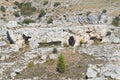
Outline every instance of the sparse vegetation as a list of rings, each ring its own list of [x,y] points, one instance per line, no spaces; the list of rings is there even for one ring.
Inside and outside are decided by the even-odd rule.
[[[82,46],[82,44],[86,44],[87,42],[85,40],[81,39],[79,45]]]
[[[31,6],[33,5],[29,2],[25,3],[14,2],[15,6],[16,4],[20,9],[21,14],[23,15],[30,16],[32,14],[34,14],[32,13],[36,11],[36,8]]]
[[[21,23],[29,24],[30,23],[35,23],[35,21],[30,19],[24,19],[25,20]]]
[[[111,34],[111,32],[109,31],[107,31],[106,36],[110,36]]]
[[[99,45],[100,43],[100,41],[99,40],[95,40],[93,44],[94,45]]]
[[[119,16],[115,16],[117,17],[113,18],[112,25],[117,26],[119,26],[120,19]]]
[[[65,47],[69,47],[69,46],[67,43],[63,43],[64,48]]]
[[[39,44],[38,48],[43,47],[47,47],[48,45],[46,41],[44,39],[41,44]]]
[[[65,72],[65,67],[66,67],[63,54],[61,54],[58,56],[58,60],[57,71],[61,73]]]
[[[51,18],[50,17],[47,21],[47,24],[53,23],[53,19]]]
[[[54,7],[56,7],[62,4],[59,2],[55,2],[54,5]]]
[[[17,0],[16,2],[15,0],[14,5],[18,6],[20,4]]]
[[[88,11],[86,15],[89,16],[91,14],[90,10],[89,13]]]
[[[43,4],[43,5],[47,5],[48,3],[48,1],[44,1]]]
[[[48,58],[45,63],[45,64],[52,65],[56,62],[52,59],[50,59]]]
[[[38,18],[40,18],[46,15],[46,13],[43,8],[42,10],[41,8]]]
[[[1,53],[0,55],[0,59],[2,57]]]
[[[16,11],[12,14],[16,17],[20,17],[19,12]]]
[[[102,13],[106,13],[108,11],[105,9],[103,9]]]
[[[28,63],[28,67],[31,68],[35,65],[34,64],[32,60],[31,62]]]
[[[1,6],[1,10],[2,12],[6,12],[6,8],[3,6]]]

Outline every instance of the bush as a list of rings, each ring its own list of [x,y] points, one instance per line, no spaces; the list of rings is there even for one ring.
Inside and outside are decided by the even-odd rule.
[[[47,21],[47,24],[53,23],[53,19],[51,18],[50,17]]]
[[[17,11],[12,14],[16,17],[20,17],[19,13]]]
[[[29,24],[30,23],[35,23],[35,21],[30,19],[24,19],[25,20],[21,23]]]
[[[111,34],[111,32],[109,31],[107,31],[106,36],[110,36]]]
[[[30,16],[32,13],[36,11],[36,8],[31,6],[33,5],[29,2],[27,3],[19,3],[21,4],[17,3],[16,4],[19,4],[17,5],[20,9],[20,11],[22,15]],[[14,4],[15,4],[15,3],[14,3]]]
[[[65,66],[66,68],[65,64],[64,57],[61,53],[58,57],[58,60],[57,71],[61,73],[65,72]]]
[[[46,11],[45,13],[44,9],[41,9],[39,15],[38,19],[39,18],[40,18],[44,16],[45,14],[46,16]]]
[[[6,12],[6,10],[4,6],[1,6],[1,10],[2,12]]]
[[[48,3],[48,1],[44,1],[43,4],[43,5],[47,5]]]
[[[85,40],[81,39],[79,45],[82,46],[82,44],[87,44],[87,42]]]
[[[48,45],[46,40],[43,40],[41,44],[39,44],[38,48],[43,47],[47,47]]]
[[[58,52],[57,49],[58,48],[53,48],[53,51],[51,52],[56,53]]]
[[[67,43],[63,43],[64,48],[65,47],[69,47],[69,46]]]
[[[28,67],[31,68],[35,65],[34,64],[32,60],[31,62],[28,63]]]
[[[105,9],[103,9],[102,13],[106,13],[108,11]]]
[[[113,18],[112,25],[117,26],[119,26],[119,22],[120,20],[119,16],[115,16],[117,17]]]
[[[54,5],[54,7],[56,7],[62,4],[59,2],[55,2]]]
[[[20,2],[16,1],[15,0],[14,5],[18,6],[20,4],[18,3]]]
[[[86,15],[89,16],[91,14],[90,10],[89,13],[88,11]]]

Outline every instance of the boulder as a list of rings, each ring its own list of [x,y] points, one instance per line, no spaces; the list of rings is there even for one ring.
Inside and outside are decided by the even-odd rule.
[[[4,41],[0,41],[0,47],[5,46],[8,44]]]
[[[14,71],[16,74],[20,74],[21,72],[22,71],[18,68],[19,69],[14,69]]]
[[[13,71],[10,75],[13,80],[16,75],[15,71],[14,73]]]
[[[41,58],[42,60],[46,60],[47,56],[48,55],[42,55]]]
[[[57,54],[51,54],[50,53],[49,58],[54,60],[55,59],[57,58]]]
[[[92,68],[88,68],[87,71],[86,75],[87,75],[88,78],[95,78],[97,76],[97,72],[93,69]]]
[[[17,22],[15,21],[9,21],[6,26],[9,28],[13,28],[18,26]]]

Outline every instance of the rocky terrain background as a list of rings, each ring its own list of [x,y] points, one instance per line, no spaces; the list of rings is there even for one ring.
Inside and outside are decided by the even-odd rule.
[[[0,3],[0,80],[120,80],[120,70],[119,66],[120,64],[119,60],[120,56],[120,0],[11,0],[1,0]],[[59,73],[56,69],[58,61],[58,54],[63,54],[65,58],[66,68],[64,73]],[[72,43],[70,43],[70,37],[73,37]],[[73,46],[70,45],[75,42]]]

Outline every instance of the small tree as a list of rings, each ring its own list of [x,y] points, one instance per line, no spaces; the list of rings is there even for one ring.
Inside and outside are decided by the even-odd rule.
[[[120,20],[119,16],[115,16],[117,17],[113,18],[112,25],[117,26],[119,26],[119,22]]]
[[[1,10],[2,12],[6,12],[6,10],[4,6],[1,6]]]
[[[58,57],[58,61],[57,70],[58,72],[63,73],[65,70],[65,66],[66,68],[65,64],[64,57],[61,53]]]
[[[43,4],[43,5],[47,5],[48,3],[48,1],[44,1]]]
[[[53,51],[51,52],[56,53],[58,52],[57,49],[58,48],[53,48]]]
[[[103,9],[102,13],[106,13],[108,11],[105,9]]]
[[[29,24],[30,23],[35,23],[35,21],[31,19],[24,19],[25,20],[21,23]]]
[[[47,24],[53,23],[53,19],[51,18],[50,17],[47,21]]]
[[[44,9],[41,9],[38,17],[39,18],[44,17],[42,16],[46,15],[46,11],[45,13]]]
[[[56,7],[62,4],[59,2],[55,2],[54,5],[54,7]]]
[[[19,12],[16,11],[12,14],[16,17],[20,17]]]

